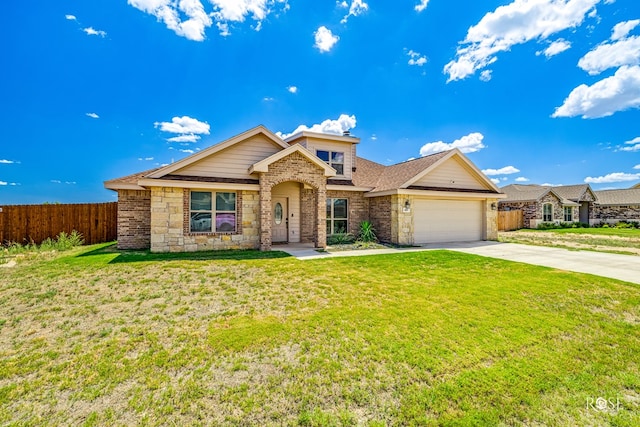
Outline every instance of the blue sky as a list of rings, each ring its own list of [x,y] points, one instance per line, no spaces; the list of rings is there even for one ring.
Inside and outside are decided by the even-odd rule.
[[[169,163],[260,124],[286,135],[302,127],[337,133],[347,129],[360,138],[359,155],[387,165],[456,146],[501,186],[512,183],[569,184],[588,182],[596,189],[627,188],[640,181],[640,3],[636,0],[399,0],[395,1],[203,0],[68,0],[57,2],[12,2],[0,34],[3,40],[3,69],[0,81],[0,204],[113,201],[116,193],[103,189],[103,181]]]

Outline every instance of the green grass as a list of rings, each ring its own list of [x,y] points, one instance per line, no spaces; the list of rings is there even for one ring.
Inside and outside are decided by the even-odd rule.
[[[0,425],[270,425],[333,426],[352,425],[593,425],[636,426],[640,421],[640,296],[638,286],[608,279],[444,251],[298,261],[279,252],[265,253],[250,251],[160,255],[143,252],[120,252],[103,245],[74,250],[68,255],[52,259],[30,259],[0,271]],[[598,397],[620,400],[622,410],[602,412],[586,405]]]
[[[569,228],[565,229],[539,230],[532,229],[527,231],[551,232],[561,234],[578,234],[585,235],[608,236],[613,236],[635,238],[640,238],[640,229],[622,228]]]

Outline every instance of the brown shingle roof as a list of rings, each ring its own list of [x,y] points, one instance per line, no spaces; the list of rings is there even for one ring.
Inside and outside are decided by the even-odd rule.
[[[576,185],[556,186],[552,187],[555,193],[561,197],[569,200],[576,201],[581,201],[583,196],[591,187],[587,184],[578,184]]]
[[[640,205],[640,188],[631,188],[633,189],[611,190],[607,190],[595,191],[597,198],[597,204],[602,205]]]
[[[500,202],[514,202],[537,201],[539,200],[550,191],[550,187],[545,187],[538,185],[528,185],[512,184],[501,188],[501,190],[508,196]]]
[[[355,186],[373,187],[373,191],[381,191],[394,190],[399,188],[412,178],[434,164],[450,152],[446,151],[392,165],[386,166],[358,157],[356,172],[352,175]]]
[[[126,176],[106,181],[104,182],[105,186],[112,184],[126,184],[137,185],[139,180],[156,171],[161,168],[158,167],[141,172],[136,173]]]

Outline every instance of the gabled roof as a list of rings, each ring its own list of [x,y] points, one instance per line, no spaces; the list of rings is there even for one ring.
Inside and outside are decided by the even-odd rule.
[[[273,163],[296,152],[297,152],[319,167],[324,170],[324,177],[331,177],[336,175],[336,170],[331,167],[311,152],[299,144],[295,144],[285,149],[274,154],[252,165],[249,169],[249,173],[260,172],[268,172],[268,167]]]
[[[450,158],[455,157],[459,159],[468,166],[468,168],[477,179],[485,184],[492,192],[498,193],[501,191],[483,174],[457,149],[446,151],[399,163],[394,165],[386,166],[360,158],[357,159],[357,166],[356,171],[353,175],[353,180],[355,185],[365,187],[373,187],[372,192],[381,192],[400,189],[406,189]]]
[[[558,187],[543,186],[534,184],[527,185],[515,184],[511,184],[501,188],[502,191],[507,194],[507,198],[500,201],[505,203],[516,202],[540,202],[546,195],[551,194],[560,200],[563,205],[574,206],[579,205],[576,203],[563,197],[555,191]]]
[[[144,178],[150,174],[156,171],[161,168],[155,168],[149,170],[110,180],[104,182],[104,187],[108,189],[117,190],[123,190],[127,189],[132,190],[144,190],[144,188],[138,185],[138,181]]]
[[[640,183],[637,184],[630,188],[635,189],[640,189]]]
[[[272,132],[262,125],[256,127],[231,138],[185,158],[162,168],[148,175],[148,178],[160,178],[203,159],[213,154],[228,148],[245,140],[259,134],[263,134],[275,144],[285,149],[290,146]]]
[[[616,190],[606,190],[596,191],[597,199],[597,205],[640,205],[640,187],[638,188]]]
[[[578,185],[554,186],[552,187],[555,193],[564,198],[575,202],[582,201],[583,197],[587,192],[591,193],[594,198],[597,198],[596,194],[592,191],[589,184],[576,184]]]

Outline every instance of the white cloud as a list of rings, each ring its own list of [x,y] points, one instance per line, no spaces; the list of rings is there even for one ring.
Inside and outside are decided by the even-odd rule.
[[[582,57],[578,62],[578,66],[592,75],[596,75],[609,68],[627,65],[640,65],[640,36],[632,37],[618,40],[612,43],[605,43],[601,44]]]
[[[420,3],[416,5],[415,5],[414,9],[418,12],[421,12],[426,9],[427,6],[429,2],[429,0],[420,0]]]
[[[18,164],[21,163],[16,161],[4,159],[0,159],[0,164]]]
[[[349,16],[358,16],[366,12],[369,7],[367,3],[363,0],[352,0],[349,10],[348,14],[344,16],[344,17],[341,21],[342,25],[343,24],[347,23]],[[344,7],[346,2],[344,2],[339,6]]]
[[[411,50],[409,50],[407,54],[408,54],[409,58],[408,64],[412,66],[420,66],[420,67],[427,63],[427,57],[415,51]]]
[[[633,152],[640,151],[640,137],[637,137],[633,139],[625,142],[625,146],[622,146],[618,147],[616,151],[622,151]]]
[[[635,19],[637,20],[633,20],[621,22],[615,25],[612,32],[611,40],[618,40],[627,37],[630,32],[640,24],[640,19]]]
[[[58,184],[59,184],[63,183],[59,180],[50,180],[50,182]]]
[[[483,173],[488,176],[505,175],[512,174],[520,172],[520,170],[512,166],[508,166],[498,169],[486,169],[482,170]]]
[[[636,170],[640,169],[640,164],[639,164],[635,166],[632,168]]]
[[[92,27],[89,27],[81,29],[88,35],[96,35],[104,38],[107,34],[105,31],[97,30]]]
[[[275,100],[273,97],[265,97],[264,96],[263,101],[267,102],[271,102]]]
[[[591,183],[595,184],[606,183],[623,182],[639,180],[640,178],[640,173],[633,174],[618,172],[614,172],[616,173],[611,173],[604,176],[596,177],[588,177],[584,179],[584,183]]]
[[[338,119],[334,120],[328,119],[319,124],[315,124],[310,127],[303,125],[298,126],[293,132],[286,134],[279,132],[276,133],[280,138],[285,139],[300,132],[305,131],[337,135],[343,135],[344,132],[355,128],[357,123],[355,115],[351,115],[341,114]]]
[[[287,87],[287,89],[290,93],[294,94],[298,92],[298,87],[294,86],[291,86]]]
[[[535,52],[537,56],[543,54],[548,58],[552,57],[565,51],[571,48],[571,43],[563,39],[559,39],[550,43],[548,47],[542,51]]]
[[[99,119],[99,115],[98,114],[91,112],[93,113],[86,113],[86,117],[87,116],[94,119]]]
[[[486,147],[483,142],[484,137],[481,133],[475,132],[460,138],[451,143],[447,143],[440,141],[428,143],[421,147],[420,151],[420,155],[423,156],[457,148],[464,153],[470,153],[478,151]]]
[[[210,134],[210,126],[209,124],[187,116],[181,117],[173,117],[171,122],[155,122],[154,125],[157,129],[159,127],[161,131],[179,134]]]
[[[185,153],[191,154],[195,153],[195,151],[191,149],[181,149],[178,151]]]
[[[204,41],[206,31],[216,20],[216,26],[222,36],[230,35],[228,22],[244,22],[247,17],[251,17],[256,23],[254,29],[259,30],[264,19],[276,8],[285,11],[289,8],[287,0],[208,0],[212,7],[212,12],[206,12],[201,0],[127,0],[128,4],[155,17],[178,35],[194,41]]]
[[[77,20],[76,16],[70,14],[66,14],[68,15],[65,15],[65,19],[70,20],[76,21]]]
[[[153,161],[154,159],[154,157],[147,157],[143,158],[138,158],[139,161]]]
[[[496,184],[496,185],[500,183],[500,179],[498,178],[490,178],[491,181],[495,184]]]
[[[314,46],[322,52],[329,52],[338,41],[339,37],[334,35],[329,29],[324,26],[320,26],[314,34],[315,42]]]
[[[563,105],[556,109],[551,117],[572,117],[580,115],[584,118],[596,118],[609,116],[619,111],[640,107],[640,66],[623,66],[612,76],[604,79],[590,86],[584,84],[575,88],[564,101]]]
[[[480,73],[480,77],[479,77],[481,81],[486,82],[490,81],[492,78],[492,70],[484,70]]]
[[[489,12],[474,26],[470,27],[465,39],[461,42],[456,53],[456,58],[444,66],[444,73],[448,75],[448,81],[460,80],[493,63],[497,60],[496,53],[510,50],[512,46],[525,43],[535,39],[545,40],[552,35],[563,30],[581,25],[586,15],[600,0],[516,0],[509,4],[498,8],[493,12]]]
[[[528,178],[524,177],[518,177],[514,180],[517,182],[526,182],[531,181]]]
[[[185,134],[187,135],[182,135],[170,138],[167,139],[168,142],[189,143],[194,143],[200,140],[202,138],[198,135],[192,134]]]

